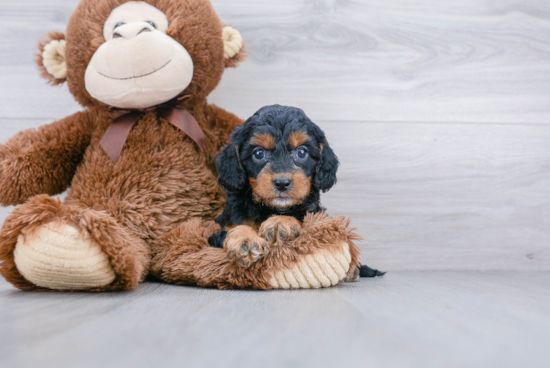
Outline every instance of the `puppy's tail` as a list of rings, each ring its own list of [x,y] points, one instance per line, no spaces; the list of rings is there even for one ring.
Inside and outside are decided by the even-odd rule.
[[[385,272],[382,272],[371,268],[365,265],[360,265],[359,267],[355,267],[355,268],[354,272],[350,275],[349,275],[343,280],[346,282],[352,282],[356,281],[360,278],[371,278],[380,277],[386,274]]]
[[[371,268],[365,265],[361,265],[359,271],[361,279],[362,278],[369,278],[380,277],[386,274],[386,272],[382,272],[378,270],[374,269]]]

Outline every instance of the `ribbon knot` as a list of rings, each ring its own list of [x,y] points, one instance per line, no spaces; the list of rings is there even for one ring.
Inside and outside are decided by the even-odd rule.
[[[106,131],[100,143],[100,145],[111,159],[116,163],[120,157],[124,146],[132,129],[140,118],[146,111],[132,111],[117,118]],[[173,107],[167,107],[158,110],[160,116],[185,133],[195,142],[202,151],[204,151],[205,134],[193,116],[188,111]]]

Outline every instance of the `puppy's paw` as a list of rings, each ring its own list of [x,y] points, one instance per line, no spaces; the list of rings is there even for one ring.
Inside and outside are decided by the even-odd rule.
[[[300,234],[302,226],[300,222],[296,218],[288,216],[273,216],[267,220],[261,225],[259,233],[261,237],[271,243],[271,242],[280,244],[289,241],[295,240]]]
[[[253,229],[248,226],[241,225],[234,228],[229,231],[224,242],[224,246],[229,258],[239,266],[242,267],[248,267],[259,260],[265,257],[269,251],[269,247],[267,243],[263,238],[259,237]]]
[[[357,281],[360,277],[360,269],[359,267],[355,267],[354,266],[353,271],[349,272],[348,273],[344,280],[345,283],[353,282]]]

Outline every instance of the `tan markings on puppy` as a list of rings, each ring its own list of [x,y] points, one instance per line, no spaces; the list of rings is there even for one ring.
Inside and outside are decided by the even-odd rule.
[[[300,204],[309,195],[311,188],[311,181],[312,183],[311,177],[306,176],[303,170],[297,168],[293,173],[292,178],[293,182],[293,186],[291,192],[290,191],[291,196],[297,200],[300,200]]]
[[[254,200],[259,203],[263,203],[276,196],[275,188],[273,186],[274,175],[268,163],[260,173],[256,179],[252,178],[249,178],[249,182],[252,189],[253,195]]]
[[[300,234],[302,226],[300,222],[296,218],[288,216],[273,216],[267,220],[261,225],[259,233],[260,236],[270,243],[281,245],[285,242],[295,240]]]
[[[260,134],[255,134],[250,141],[250,144],[253,145],[259,146],[265,149],[270,150],[274,148],[275,146],[275,138],[269,134],[267,133],[258,133]]]
[[[291,173],[279,174],[274,174],[268,164],[256,178],[257,179],[249,178],[249,182],[253,193],[253,198],[255,202],[264,204],[274,208],[288,208],[303,203],[306,198],[309,194],[311,189],[311,178],[306,176],[302,169],[296,167]],[[292,185],[289,191],[284,193],[278,192],[274,186],[273,181],[281,177],[289,177],[292,181]]]
[[[244,225],[240,225],[230,230],[228,233],[224,243],[224,249],[227,253],[229,258],[239,266],[246,268],[250,266],[267,255],[269,251],[268,243],[262,238],[251,228]]]
[[[290,145],[292,149],[295,149],[309,141],[310,139],[309,135],[305,132],[301,131],[297,131],[297,132],[292,133],[287,140]]]

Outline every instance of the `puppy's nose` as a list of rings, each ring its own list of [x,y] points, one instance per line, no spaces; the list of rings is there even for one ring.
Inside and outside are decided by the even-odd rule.
[[[273,181],[274,186],[280,191],[283,192],[288,190],[292,183],[292,181],[288,178],[280,177],[282,178],[278,178]]]

